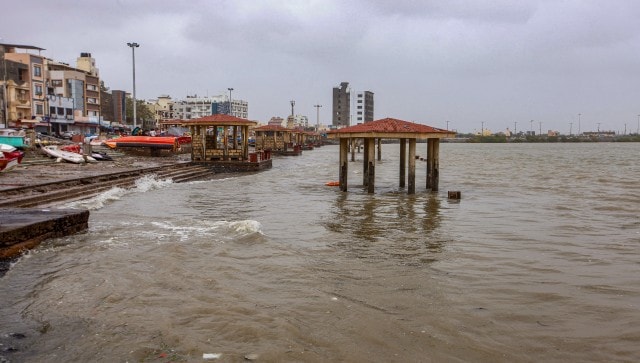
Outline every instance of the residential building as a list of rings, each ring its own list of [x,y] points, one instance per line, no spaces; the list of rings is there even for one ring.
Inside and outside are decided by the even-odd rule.
[[[45,49],[33,46],[13,44],[0,44],[0,54],[2,58],[2,66],[0,70],[2,86],[2,104],[3,108],[2,125],[9,127],[32,127],[36,123],[43,121],[45,114],[45,104],[46,100],[44,91],[45,83],[44,57],[39,52]],[[37,50],[38,54],[29,53]]]
[[[356,123],[363,123],[370,122],[374,120],[374,92],[369,91],[356,92]]]
[[[210,115],[221,114],[230,114],[236,117],[248,119],[248,102],[240,99],[233,99],[230,104],[229,97],[225,95],[201,97],[195,96],[187,96],[185,100],[176,101],[173,106],[174,118],[186,120],[198,118]]]
[[[115,124],[126,125],[126,106],[127,92],[123,90],[111,90],[112,107],[113,117],[110,121]]]
[[[350,93],[349,82],[341,82],[339,86],[333,88],[333,96],[332,119],[332,127],[336,128],[348,126],[350,125],[350,119],[351,115],[350,102],[351,102]]]
[[[288,116],[287,120],[287,124],[286,127],[289,128],[303,127],[304,128],[308,127],[308,117],[304,115],[296,114],[297,115],[292,115]]]

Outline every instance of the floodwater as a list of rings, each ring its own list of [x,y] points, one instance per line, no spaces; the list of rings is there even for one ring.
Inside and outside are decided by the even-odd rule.
[[[349,166],[349,191],[345,193],[323,184],[338,177],[338,147],[329,145],[294,157],[276,157],[273,169],[256,174],[227,175],[208,181],[178,184],[146,177],[132,190],[113,190],[89,201],[64,207],[92,209],[88,232],[49,241],[16,262],[0,281],[0,362],[200,362],[208,358],[221,362],[261,361],[266,362],[569,362],[640,362],[640,143],[592,143],[584,144],[441,144],[440,193],[424,191],[426,163],[417,160],[417,194],[409,196],[397,187],[399,145],[383,145],[383,159],[376,164],[376,193],[367,195],[362,188],[362,153]],[[448,190],[462,191],[461,201],[447,200]],[[426,144],[418,144],[418,154],[426,157]]]

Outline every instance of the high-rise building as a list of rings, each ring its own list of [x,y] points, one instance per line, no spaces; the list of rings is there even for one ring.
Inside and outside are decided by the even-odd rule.
[[[361,92],[356,92],[356,123],[363,123],[370,122],[374,120],[374,93],[370,91],[365,91]]]
[[[350,94],[349,82],[341,82],[339,86],[333,88],[333,97],[332,120],[332,125],[334,128],[348,126],[350,125],[350,101],[351,103]]]

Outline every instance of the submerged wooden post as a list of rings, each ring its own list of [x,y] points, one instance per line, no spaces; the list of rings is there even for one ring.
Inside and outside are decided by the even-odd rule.
[[[383,139],[379,138],[377,139],[378,149],[377,160],[380,161],[381,161],[382,149],[381,151],[382,145],[381,140]]]
[[[400,155],[399,176],[399,185],[400,189],[405,187],[406,167],[407,163],[406,162],[406,139],[402,138],[401,140],[400,138]]]
[[[428,140],[427,170],[427,177],[426,186],[428,190],[434,191],[438,191],[439,185],[439,139],[433,138]]]
[[[408,183],[407,194],[415,194],[415,184],[416,186],[415,179],[416,159],[415,154],[416,156],[416,139],[412,137],[409,141],[409,161],[408,159],[409,166],[408,179]]]
[[[364,138],[363,141],[363,185],[367,187],[369,179],[368,177],[369,169],[369,157],[370,159],[369,150],[369,146],[368,138]]]
[[[339,161],[340,165],[339,172],[339,184],[340,190],[345,192],[347,191],[348,169],[348,156],[349,140],[346,138],[340,138],[340,154]]]
[[[432,172],[433,178],[432,187],[432,191],[438,191],[439,187],[439,148],[440,140],[439,138],[435,138],[434,140],[433,138],[433,168]]]
[[[367,158],[368,159],[367,182],[367,189],[368,193],[374,193],[375,185],[375,138],[367,138],[365,142],[368,146],[368,150],[369,154]]]

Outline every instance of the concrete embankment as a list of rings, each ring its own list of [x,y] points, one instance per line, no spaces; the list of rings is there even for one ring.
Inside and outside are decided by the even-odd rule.
[[[0,259],[7,259],[15,257],[25,250],[32,248],[38,245],[46,239],[65,236],[88,229],[89,210],[60,210],[38,209],[12,208],[0,208]]]

